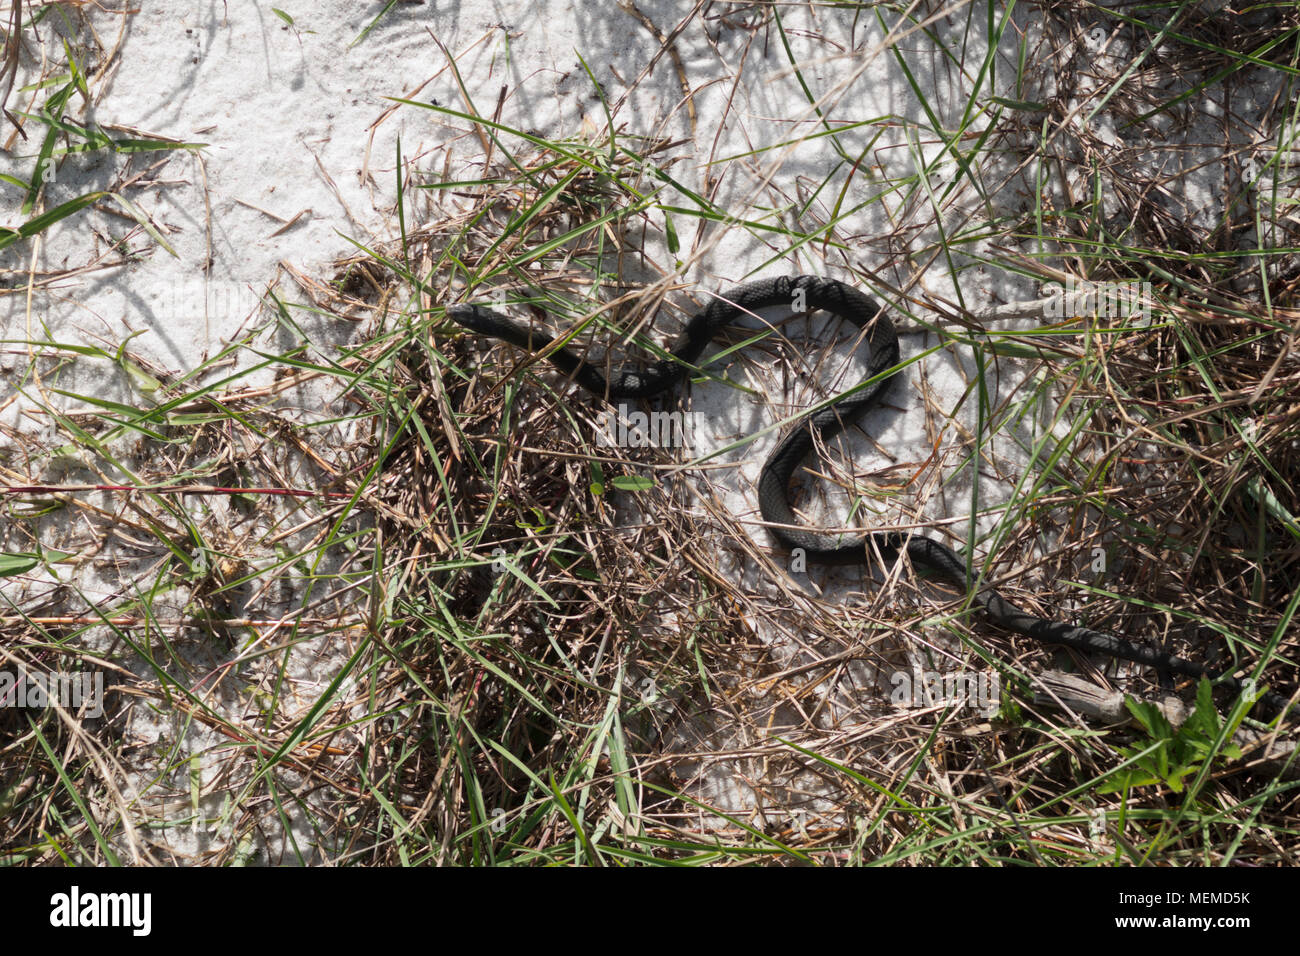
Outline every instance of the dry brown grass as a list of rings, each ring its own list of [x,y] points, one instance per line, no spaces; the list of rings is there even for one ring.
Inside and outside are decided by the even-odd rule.
[[[909,570],[792,573],[749,510],[735,508],[738,462],[760,460],[757,443],[700,464],[673,450],[598,446],[601,406],[536,359],[462,333],[442,315],[448,301],[506,290],[511,312],[563,330],[585,321],[594,353],[615,366],[669,333],[705,294],[722,233],[748,230],[791,270],[833,273],[870,287],[908,321],[948,329],[940,340],[975,362],[967,398],[954,405],[919,364],[893,402],[922,408],[923,439],[891,449],[866,430],[809,466],[840,492],[895,501],[889,520],[959,544],[968,536],[969,487],[947,483],[973,461],[990,488],[1006,478],[1005,520],[981,523],[977,553],[1006,594],[1045,617],[1075,617],[1198,659],[1263,670],[1272,686],[1295,688],[1300,429],[1296,242],[1288,205],[1250,200],[1240,162],[1281,166],[1284,152],[1224,135],[1209,145],[1173,135],[1159,148],[1080,122],[1113,87],[1102,115],[1114,123],[1180,115],[1180,96],[1228,66],[1288,77],[1297,47],[1260,48],[1298,22],[1288,7],[1230,25],[1189,12],[1147,57],[1153,30],[1110,20],[1116,62],[1080,54],[1093,14],[1084,4],[1046,4],[1030,29],[1016,107],[952,140],[972,164],[951,193],[889,176],[898,143],[885,143],[828,174],[808,171],[781,149],[728,160],[715,148],[700,204],[672,197],[680,248],[669,253],[662,206],[648,196],[687,165],[682,142],[620,136],[621,153],[594,122],[573,140],[516,136],[500,103],[488,123],[436,112],[479,143],[475,180],[407,200],[404,235],[341,262],[332,278],[294,277],[311,308],[363,326],[362,343],[300,367],[286,360],[276,383],[174,395],[169,412],[198,418],[154,423],[162,443],[144,442],[140,482],[319,490],[346,498],[244,495],[210,511],[168,494],[52,491],[42,499],[76,516],[53,530],[40,521],[9,532],[3,551],[86,550],[95,536],[149,535],[154,552],[113,574],[139,583],[150,560],[169,562],[162,592],[181,591],[173,618],[157,618],[164,600],[126,600],[116,609],[155,623],[86,627],[66,622],[93,612],[53,587],[44,626],[30,601],[4,623],[7,652],[44,667],[60,652],[90,667],[113,655],[115,710],[89,739],[45,717],[46,750],[14,710],[1,711],[0,789],[13,857],[51,863],[50,820],[90,859],[125,845],[145,859],[167,856],[135,833],[96,837],[75,796],[91,789],[99,818],[130,797],[99,755],[128,760],[137,746],[118,737],[136,706],[198,721],[235,744],[193,810],[232,828],[196,861],[225,863],[278,840],[292,803],[332,857],[351,863],[879,861],[889,863],[1295,862],[1295,787],[1277,766],[1202,759],[1190,794],[1163,783],[1108,793],[1133,728],[1101,727],[1033,704],[1033,674],[1057,662],[1144,696],[1160,691],[1157,676],[1063,655],[993,629]],[[1150,281],[1154,324],[1149,330],[983,329],[971,293],[983,268],[1038,281]],[[793,331],[746,345],[724,373],[770,426],[811,401],[791,383],[839,372]],[[891,707],[889,674],[913,668],[997,669],[1005,688],[997,716]],[[701,19],[779,48],[781,29],[768,5],[702,5]],[[291,650],[322,652],[334,642],[339,689],[289,694]],[[257,675],[242,715],[192,693],[211,645],[213,674]],[[941,4],[927,4],[895,33],[969,54]],[[906,194],[879,231],[841,214],[858,193],[883,184]],[[1186,185],[1207,162],[1223,173],[1223,217],[1197,217]],[[1026,472],[1013,453],[1022,419],[1061,422],[1064,441],[1044,441]],[[186,767],[175,759],[147,812],[160,824],[188,801]],[[2,473],[12,485],[63,484],[39,449]],[[801,497],[811,521],[876,525],[876,514],[846,517],[837,498]],[[1254,120],[1261,130],[1290,129],[1289,98],[1275,95]],[[983,391],[986,377],[1026,360],[1042,375]],[[685,58],[663,56],[666,86],[701,85]],[[848,99],[829,98],[817,108],[839,123],[860,120]],[[299,407],[325,407],[347,427],[321,432]],[[680,25],[659,24],[661,43],[682,42]],[[694,385],[665,406],[688,409]],[[890,463],[868,473],[864,454]]]

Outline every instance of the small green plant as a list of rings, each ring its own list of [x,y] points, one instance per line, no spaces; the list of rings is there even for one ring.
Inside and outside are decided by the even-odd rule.
[[[69,67],[68,73],[41,81],[41,86],[53,89],[38,113],[19,111],[17,115],[45,127],[30,181],[0,173],[0,181],[23,190],[24,196],[20,209],[21,216],[32,216],[43,188],[57,182],[58,160],[72,154],[104,151],[123,154],[200,149],[207,144],[172,141],[161,137],[141,138],[113,138],[98,124],[77,122],[64,115],[70,102],[77,93],[87,102],[91,96],[83,71],[65,44]],[[97,190],[73,197],[15,226],[0,224],[0,250],[40,233],[55,223],[102,201],[111,200],[133,219],[163,248],[175,257],[175,252],[152,223],[147,213],[117,190]]]
[[[1126,699],[1126,706],[1145,731],[1149,741],[1117,749],[1131,762],[1101,785],[1100,792],[1107,793],[1125,791],[1135,786],[1165,784],[1177,794],[1184,790],[1184,778],[1199,773],[1204,763],[1220,756],[1233,760],[1241,759],[1242,751],[1230,740],[1256,697],[1245,700],[1234,709],[1227,721],[1221,718],[1214,704],[1209,681],[1203,677],[1199,683],[1195,708],[1177,730],[1154,703]]]

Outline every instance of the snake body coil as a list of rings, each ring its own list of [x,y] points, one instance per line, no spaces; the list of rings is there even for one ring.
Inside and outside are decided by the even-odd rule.
[[[895,531],[874,531],[845,544],[799,527],[789,502],[789,486],[793,475],[814,446],[815,433],[827,441],[880,402],[901,356],[896,331],[884,310],[874,300],[842,282],[808,275],[759,280],[725,291],[691,319],[669,353],[674,357],[651,364],[645,370],[621,369],[607,379],[596,366],[562,347],[547,354],[550,363],[602,400],[653,397],[680,382],[719,331],[758,309],[801,301],[808,310],[822,309],[866,330],[870,353],[865,386],[802,420],[782,439],[762,468],[758,485],[759,508],[774,537],[787,550],[802,549],[810,562],[839,565],[867,565],[873,552],[889,562],[905,552],[914,565],[929,569],[960,589],[969,588],[966,564],[957,553],[939,541]],[[1206,674],[1205,666],[1113,635],[1027,614],[987,586],[971,597],[994,623],[1042,642],[1063,645],[1085,652],[1103,654],[1194,678]],[[482,306],[462,304],[447,307],[447,316],[464,327],[530,351],[544,349],[554,341],[552,336],[523,327]],[[1259,701],[1274,713],[1287,708],[1288,698],[1270,692]],[[1240,679],[1224,676],[1219,682],[1239,691],[1244,687]]]

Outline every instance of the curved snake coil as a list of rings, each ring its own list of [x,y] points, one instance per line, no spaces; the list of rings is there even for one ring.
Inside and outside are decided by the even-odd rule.
[[[800,298],[807,310],[823,309],[866,331],[871,354],[864,386],[800,420],[780,442],[762,467],[758,485],[759,508],[775,539],[787,550],[802,549],[811,562],[836,565],[870,565],[873,552],[890,562],[904,552],[914,565],[928,569],[962,590],[969,588],[966,562],[946,544],[918,535],[905,535],[897,531],[873,531],[844,544],[799,526],[788,499],[792,476],[814,446],[814,433],[827,441],[881,402],[901,354],[896,331],[886,312],[874,300],[840,281],[808,275],[752,281],[719,294],[707,307],[690,318],[670,353],[673,358],[657,361],[643,370],[621,369],[607,379],[596,366],[563,347],[546,356],[562,372],[602,400],[651,397],[679,383],[717,334],[742,316],[765,307],[790,304]],[[1195,678],[1208,674],[1203,665],[1100,631],[1034,616],[1018,608],[987,586],[972,595],[972,603],[983,609],[992,622],[1047,644],[1059,644],[1087,653],[1099,653]],[[534,353],[553,343],[553,336],[526,328],[483,306],[460,304],[446,307],[447,316],[463,327]],[[1287,709],[1288,697],[1268,692],[1259,701],[1274,713]],[[1244,682],[1231,676],[1220,676],[1218,682],[1240,692]]]

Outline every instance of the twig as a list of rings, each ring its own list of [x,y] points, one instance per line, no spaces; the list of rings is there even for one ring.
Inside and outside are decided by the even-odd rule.
[[[1073,713],[1095,720],[1118,724],[1130,723],[1132,718],[1125,703],[1126,697],[1136,697],[1121,691],[1103,687],[1077,675],[1058,671],[1046,671],[1035,678],[1034,702],[1038,705]],[[1297,744],[1295,740],[1279,740],[1276,735],[1241,726],[1233,735],[1233,742],[1244,751],[1261,749],[1257,762],[1282,763],[1283,776],[1289,779],[1300,779],[1300,763],[1292,760]],[[1174,728],[1181,726],[1192,710],[1181,700],[1174,697],[1141,698],[1156,706]]]
[[[51,485],[36,484],[32,485],[13,485],[0,487],[0,494],[60,494],[93,491],[104,491],[134,493],[195,495],[263,495],[313,498],[317,497],[352,498],[353,494],[346,492],[333,492],[278,488],[250,488],[201,485],[169,485],[141,486],[98,484],[81,484]]]
[[[101,625],[124,628],[131,628],[148,626],[158,628],[181,627],[204,627],[215,624],[231,628],[279,628],[294,625],[299,627],[310,626],[331,625],[339,629],[364,627],[358,622],[344,623],[335,618],[291,618],[269,619],[241,618],[197,617],[162,620],[151,617],[124,616],[120,617],[76,616],[33,617],[13,615],[0,616],[0,626],[13,626],[27,624],[45,627],[66,626],[86,626]]]

